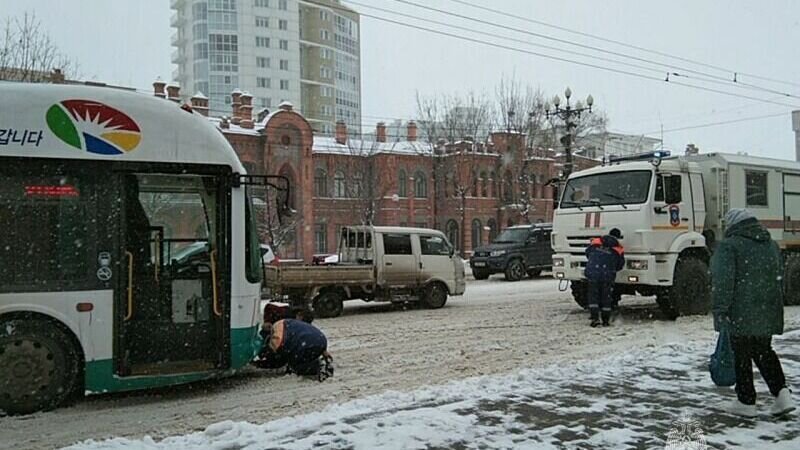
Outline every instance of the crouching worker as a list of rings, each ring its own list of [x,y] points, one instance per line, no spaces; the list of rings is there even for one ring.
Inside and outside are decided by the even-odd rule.
[[[287,373],[293,373],[303,376],[316,376],[319,381],[323,381],[333,375],[332,357],[327,351],[327,340],[324,334],[317,328],[312,325],[301,320],[289,319],[283,319],[271,324],[267,322],[263,324],[261,333],[264,340],[263,349],[255,365],[262,368],[274,368],[287,367]]]
[[[622,237],[621,231],[615,227],[609,234],[602,237],[593,239],[586,250],[587,262],[585,273],[588,283],[588,301],[590,313],[591,327],[598,327],[602,322],[602,326],[609,326],[612,309],[615,303],[613,290],[617,272],[624,267],[624,251],[619,241]]]

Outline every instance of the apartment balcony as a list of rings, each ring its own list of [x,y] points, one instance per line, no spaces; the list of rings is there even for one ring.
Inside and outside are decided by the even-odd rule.
[[[185,44],[185,37],[180,34],[182,33],[174,33],[171,37],[171,42],[172,46],[176,47],[181,46],[184,42]]]
[[[170,23],[172,27],[179,27],[185,20],[185,19],[184,15],[177,12],[171,16]]]
[[[175,64],[179,64],[184,62],[186,61],[186,57],[184,53],[179,49],[178,49],[174,51],[173,51],[171,56],[171,62]]]

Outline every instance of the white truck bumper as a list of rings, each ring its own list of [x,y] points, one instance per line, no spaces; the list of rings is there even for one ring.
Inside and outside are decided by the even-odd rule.
[[[658,255],[646,254],[631,254],[626,256],[626,263],[624,269],[618,272],[615,282],[621,284],[657,286],[671,286],[673,269],[677,258],[677,254],[662,254]],[[553,257],[553,267],[552,271],[554,278],[561,280],[568,280],[577,281],[585,279],[584,272],[587,260],[586,256],[561,253],[555,253]],[[640,261],[638,269],[631,269],[630,261]]]

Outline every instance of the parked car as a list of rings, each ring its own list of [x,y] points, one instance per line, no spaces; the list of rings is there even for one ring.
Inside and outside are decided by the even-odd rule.
[[[470,265],[475,279],[483,280],[496,273],[504,273],[506,280],[511,281],[517,281],[523,278],[526,274],[531,277],[539,276],[542,270],[549,270],[552,265],[552,250],[550,240],[552,229],[552,224],[548,223],[517,226],[508,228],[498,235],[494,241],[489,245],[476,248],[470,260]]]

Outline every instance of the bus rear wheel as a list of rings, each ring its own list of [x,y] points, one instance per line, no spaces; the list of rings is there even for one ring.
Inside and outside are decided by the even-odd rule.
[[[50,410],[64,404],[78,391],[80,378],[80,358],[71,338],[53,323],[44,320],[18,319],[4,320],[0,319],[0,397],[0,410],[10,415],[29,414],[34,412]]]

